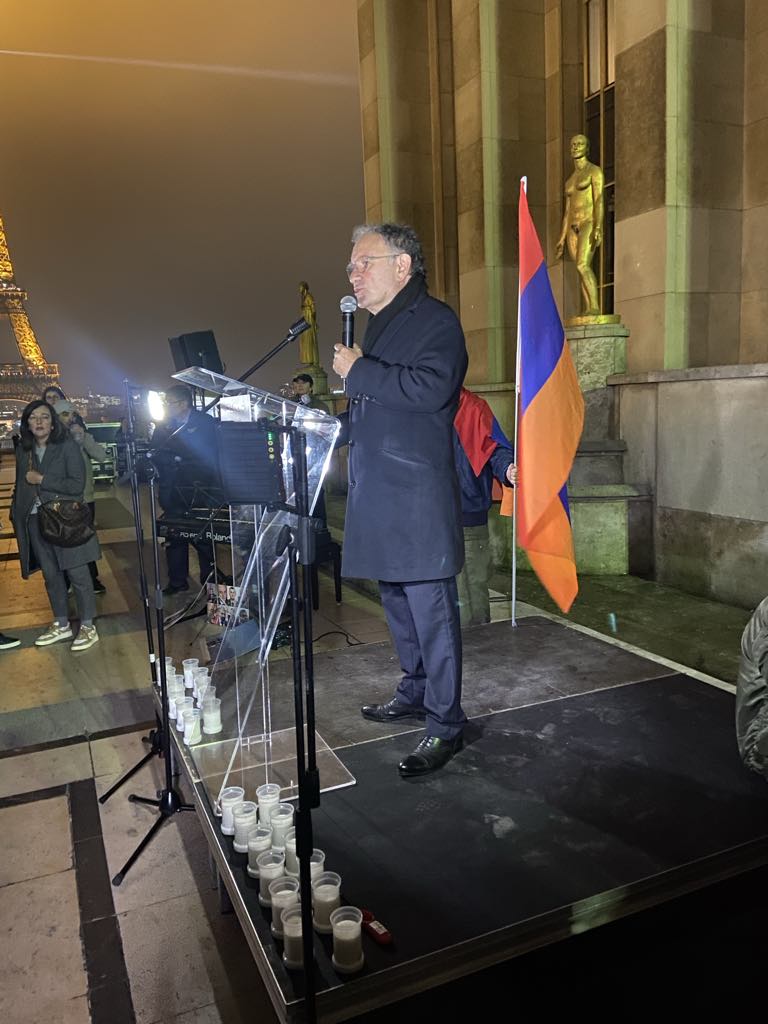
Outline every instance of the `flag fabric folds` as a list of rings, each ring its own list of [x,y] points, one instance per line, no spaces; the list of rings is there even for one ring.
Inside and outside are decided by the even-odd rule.
[[[572,533],[566,485],[582,432],[584,417],[584,404],[576,373],[552,291],[542,250],[529,210],[524,186],[521,181],[519,208],[520,379],[517,500],[517,541],[525,551],[539,579],[563,612],[569,611],[578,591]]]

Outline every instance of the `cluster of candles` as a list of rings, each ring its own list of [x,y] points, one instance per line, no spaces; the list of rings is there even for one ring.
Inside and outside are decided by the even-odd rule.
[[[247,874],[259,880],[259,904],[272,910],[271,933],[284,942],[283,962],[290,969],[301,969],[303,964],[299,874],[293,804],[280,801],[280,787],[273,782],[259,786],[256,792],[257,801],[246,801],[243,787],[233,786],[224,788],[219,795],[222,834],[232,836],[235,851],[248,854]],[[315,848],[310,858],[310,873],[312,890],[313,924],[316,931],[333,935],[333,964],[339,973],[354,973],[364,966],[362,946],[362,912],[356,907],[341,906],[341,878],[337,873],[325,870],[325,853]]]
[[[199,666],[199,659],[192,658],[183,660],[181,674],[176,671],[172,658],[166,658],[166,682],[169,716],[176,721],[176,729],[183,734],[183,742],[188,745],[193,745],[201,741],[203,734],[214,735],[222,731],[221,706],[221,699],[216,696],[216,690],[209,677],[209,668]]]

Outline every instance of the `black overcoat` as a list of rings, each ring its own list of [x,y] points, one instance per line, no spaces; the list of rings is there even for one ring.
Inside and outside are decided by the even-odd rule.
[[[342,569],[345,576],[403,583],[452,577],[461,569],[464,557],[459,490],[453,456],[453,423],[460,389],[467,367],[466,345],[460,323],[451,308],[423,292],[393,318],[363,357],[355,361],[347,377],[348,409],[342,418],[341,443],[349,442],[349,478]]]
[[[81,448],[75,441],[68,437],[58,444],[49,442],[46,446],[42,462],[38,461],[34,449],[31,453],[19,444],[16,449],[16,478],[11,507],[11,518],[18,545],[22,577],[26,579],[39,568],[30,544],[28,520],[39,490],[40,501],[45,503],[58,497],[83,500],[86,473]],[[60,569],[65,570],[100,559],[101,554],[98,540],[95,535],[84,544],[71,548],[52,547]],[[32,457],[32,467],[43,473],[43,483],[38,487],[26,482],[26,473],[29,468],[30,453]]]

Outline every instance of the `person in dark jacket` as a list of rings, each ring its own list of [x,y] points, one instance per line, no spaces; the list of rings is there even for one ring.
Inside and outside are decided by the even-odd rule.
[[[465,564],[457,578],[457,584],[462,628],[490,622],[489,582],[492,565],[488,520],[495,480],[505,485],[514,485],[516,478],[513,448],[498,424],[488,402],[462,387],[459,406],[454,423],[454,453],[461,494],[462,519],[465,551]]]
[[[22,414],[20,427],[21,441],[16,450],[16,478],[11,509],[11,517],[18,545],[22,577],[26,580],[38,567],[42,571],[54,618],[54,624],[35,640],[35,646],[47,646],[73,637],[68,615],[66,572],[72,584],[80,619],[80,629],[71,647],[72,651],[83,651],[94,645],[99,639],[94,623],[95,599],[88,563],[100,557],[99,543],[95,535],[79,546],[67,548],[52,545],[42,537],[38,523],[38,510],[41,504],[60,498],[83,500],[85,469],[79,447],[68,435],[52,407],[41,399],[28,404]]]
[[[174,385],[166,390],[166,402],[169,414],[168,422],[155,430],[152,440],[155,464],[159,473],[159,502],[164,512],[174,515],[184,515],[192,508],[208,507],[212,505],[211,493],[216,481],[216,421],[210,416],[195,410],[191,390],[183,385]],[[189,542],[183,538],[168,538],[165,544],[168,570],[168,583],[162,593],[169,595],[188,590],[189,560]],[[198,556],[201,583],[205,583],[211,574],[214,560],[212,543],[202,537],[193,543]]]
[[[739,752],[745,766],[768,779],[768,596],[757,607],[743,633],[741,644],[741,654],[736,687],[736,729]]]
[[[343,416],[340,443],[349,443],[349,479],[342,570],[346,576],[378,579],[383,607],[404,674],[391,701],[362,707],[365,718],[383,723],[409,717],[426,718],[426,733],[415,750],[398,765],[402,776],[421,775],[442,767],[460,748],[466,719],[461,706],[462,650],[455,577],[464,560],[459,494],[453,452],[453,425],[460,388],[468,363],[462,327],[450,307],[428,295],[421,245],[413,229],[393,224],[359,226],[354,233],[352,255],[347,269],[359,306],[371,313],[361,348],[335,345],[334,370],[345,379],[350,406]]]

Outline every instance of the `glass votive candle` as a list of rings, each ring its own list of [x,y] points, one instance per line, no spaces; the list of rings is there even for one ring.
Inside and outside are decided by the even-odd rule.
[[[280,786],[274,783],[266,783],[257,788],[256,793],[259,809],[259,822],[265,825],[270,825],[270,819],[272,808],[279,804]]]
[[[269,882],[269,891],[272,908],[272,915],[271,932],[276,937],[281,938],[283,934],[281,914],[283,910],[299,902],[299,882],[295,878],[281,877]]]
[[[233,813],[234,807],[240,804],[244,801],[244,788],[237,786],[231,786],[222,790],[219,799],[222,817],[221,830],[224,835],[234,835],[234,826]]]
[[[221,699],[216,697],[209,697],[207,694],[202,706],[203,718],[203,732],[207,734],[215,734],[222,731],[221,706]]]
[[[183,732],[184,724],[183,714],[185,710],[192,710],[194,702],[192,697],[177,697],[175,702],[177,715],[176,724],[177,731]]]
[[[258,825],[256,828],[251,830],[248,835],[248,861],[247,872],[250,877],[259,878],[259,870],[257,862],[258,856],[262,853],[271,849],[271,826]]]
[[[335,969],[340,973],[352,973],[360,970],[364,965],[361,928],[362,920],[362,912],[356,907],[344,906],[336,909],[330,913],[330,920],[333,936],[333,947],[332,962]]]
[[[284,840],[284,846],[286,858],[285,867],[286,865],[286,874],[295,877],[299,875],[299,866],[296,854],[296,828],[292,827],[286,832]]]
[[[269,883],[274,880],[283,876],[285,856],[283,851],[268,850],[258,855],[257,860],[260,881],[259,902],[262,906],[270,906]]]
[[[199,667],[193,671],[193,696],[197,699],[200,691],[200,687],[208,685],[209,677],[209,671],[207,667]]]
[[[202,709],[204,700],[208,697],[212,699],[216,697],[216,688],[211,684],[209,679],[207,679],[198,683],[196,700],[198,706]]]
[[[244,801],[233,808],[234,844],[235,851],[242,853],[248,853],[248,840],[249,832],[257,826],[257,804],[252,801]]]
[[[313,916],[313,925],[318,932],[329,935],[332,931],[330,920],[331,912],[340,906],[340,892],[341,878],[336,872],[320,872],[312,882]]]
[[[186,745],[193,745],[200,742],[201,738],[201,725],[202,713],[200,709],[190,708],[186,708],[183,713],[184,732],[183,736],[183,740]]]
[[[284,965],[289,969],[303,969],[303,951],[301,905],[295,905],[282,910],[281,914],[284,946],[283,957]]]
[[[169,717],[175,720],[177,716],[176,705],[176,700],[185,697],[185,692],[183,686],[180,689],[175,682],[172,686],[169,682],[167,685],[167,696],[169,713]]]
[[[270,824],[272,828],[272,844],[273,848],[284,849],[286,835],[288,831],[293,825],[294,809],[292,804],[281,802],[272,808],[270,818]]]
[[[325,859],[325,854],[322,850],[315,848],[310,857],[310,880],[312,881],[324,871]]]
[[[182,661],[183,674],[185,687],[187,689],[192,689],[194,684],[194,670],[199,667],[199,659],[195,658],[189,658]]]

